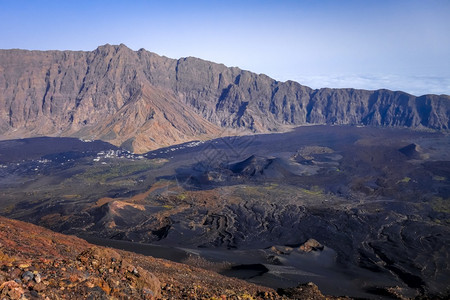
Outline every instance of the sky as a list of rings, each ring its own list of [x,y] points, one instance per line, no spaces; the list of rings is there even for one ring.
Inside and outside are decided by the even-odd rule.
[[[442,0],[239,0],[204,0],[178,1],[126,0],[77,0],[0,0],[0,49],[19,48],[33,50],[93,50],[103,44],[124,44],[135,51],[141,48],[172,58],[192,56],[267,75],[279,81],[293,80],[313,88],[332,87],[346,87],[370,89],[386,88],[393,90],[401,90],[417,95],[432,93],[441,94],[450,94],[450,0]]]

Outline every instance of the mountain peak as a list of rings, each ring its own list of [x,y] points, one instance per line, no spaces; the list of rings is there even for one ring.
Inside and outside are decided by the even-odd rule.
[[[97,47],[96,50],[93,51],[97,53],[102,53],[106,54],[109,53],[128,52],[134,52],[134,51],[123,44],[116,45],[112,45],[107,43],[107,44]]]

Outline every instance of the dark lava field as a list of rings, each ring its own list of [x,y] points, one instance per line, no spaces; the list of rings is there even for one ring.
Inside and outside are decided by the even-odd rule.
[[[310,281],[315,282],[324,293],[374,299],[394,299],[402,297],[445,297],[450,295],[450,136],[442,133],[398,129],[340,126],[313,126],[299,128],[287,133],[229,137],[203,142],[192,142],[137,155],[100,141],[84,141],[68,138],[40,138],[0,141],[0,215],[34,223],[62,233],[77,235],[101,244],[205,266],[227,275],[234,276],[271,287],[287,287]]]

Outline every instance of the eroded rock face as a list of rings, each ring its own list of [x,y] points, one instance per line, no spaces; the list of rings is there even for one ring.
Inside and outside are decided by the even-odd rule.
[[[190,57],[177,60],[162,57],[142,49],[136,52],[123,45],[118,46],[104,45],[91,52],[0,50],[0,134],[4,138],[44,135],[57,136],[72,136],[99,139],[140,152],[197,138],[218,137],[224,129],[237,129],[255,132],[281,131],[291,126],[306,124],[358,124],[382,126],[426,127],[436,129],[450,129],[450,97],[445,95],[428,95],[417,97],[404,93],[385,90],[372,91],[348,89],[326,89],[314,90],[291,81],[279,82],[265,76]]]
[[[107,45],[92,52],[46,52],[13,50],[3,51],[0,55],[0,70],[3,76],[0,77],[0,131],[5,137],[46,135],[55,136],[72,136],[103,140],[140,152],[177,142],[190,140],[194,137],[215,136],[218,132],[218,127],[209,122],[192,111],[180,105],[177,95],[170,89],[161,88],[150,83],[138,55],[123,45],[115,47]]]

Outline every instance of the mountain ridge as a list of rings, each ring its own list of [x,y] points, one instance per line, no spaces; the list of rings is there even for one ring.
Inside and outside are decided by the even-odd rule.
[[[425,95],[418,97],[403,92],[380,89],[373,91],[354,89],[312,89],[293,81],[279,82],[267,76],[191,57],[172,59],[141,49],[135,52],[122,44],[117,46],[107,44],[92,51],[58,51],[0,50],[0,139],[46,135],[51,136],[69,136],[102,140],[141,153],[152,149],[197,139],[207,139],[225,135],[245,133],[261,133],[285,131],[295,126],[321,124],[386,126],[450,130],[450,95]]]

